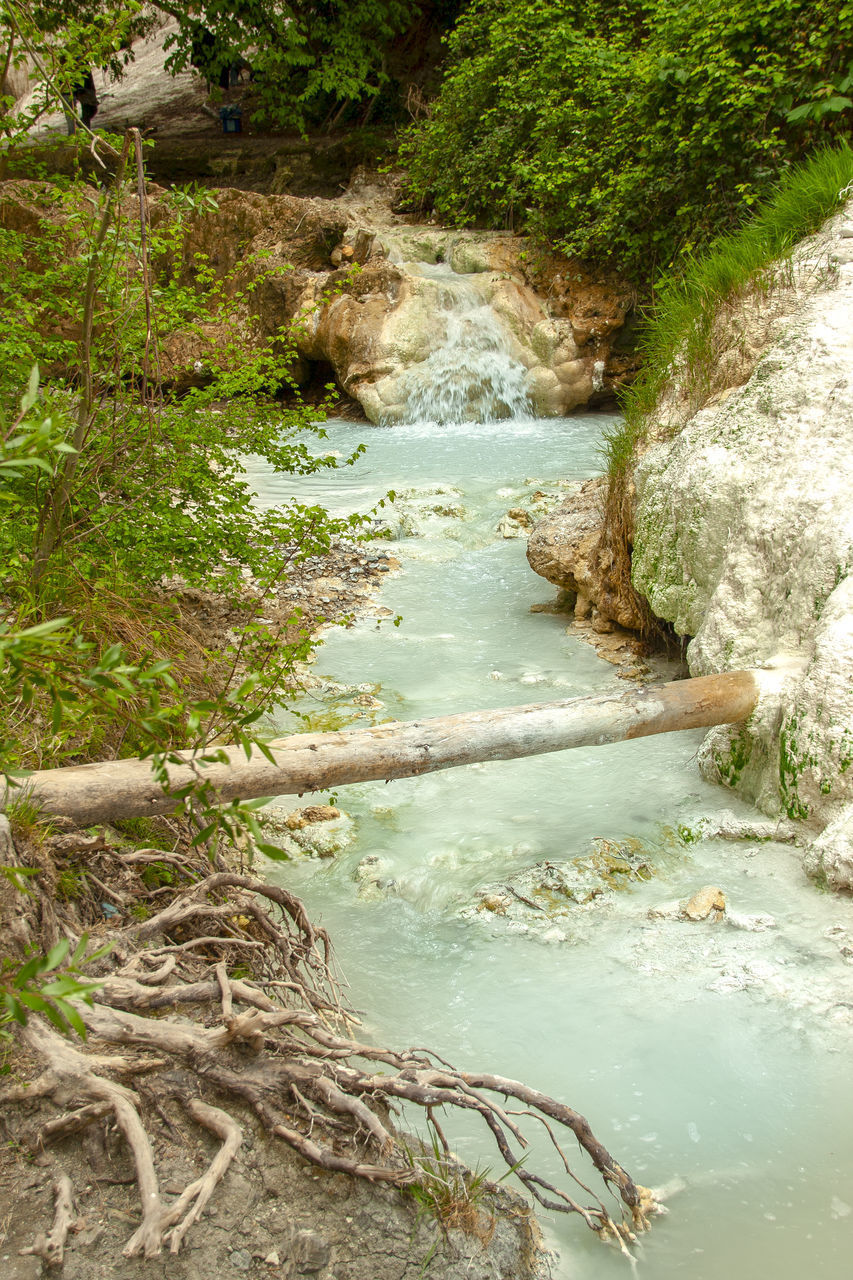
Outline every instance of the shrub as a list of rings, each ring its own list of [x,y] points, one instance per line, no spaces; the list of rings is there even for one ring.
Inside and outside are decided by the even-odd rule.
[[[852,101],[847,95],[853,51],[853,5],[844,0],[775,0],[758,7],[746,0],[622,0],[476,0],[461,17],[449,42],[449,68],[430,117],[412,128],[401,144],[412,199],[431,204],[441,217],[459,225],[474,222],[540,233],[565,252],[612,265],[647,283],[678,258],[734,226],[788,166],[816,144],[848,130]]]

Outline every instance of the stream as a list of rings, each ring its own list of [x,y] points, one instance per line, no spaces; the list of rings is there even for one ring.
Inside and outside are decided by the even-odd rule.
[[[341,824],[352,840],[336,857],[265,864],[264,874],[301,894],[313,918],[327,927],[368,1035],[397,1046],[428,1045],[457,1065],[514,1076],[565,1101],[587,1116],[596,1134],[639,1182],[674,1193],[636,1250],[640,1277],[730,1280],[768,1274],[779,1280],[849,1278],[853,1203],[853,1095],[849,1079],[853,1002],[853,904],[815,889],[802,874],[797,851],[780,843],[690,839],[699,819],[728,810],[752,818],[755,811],[701,778],[694,758],[701,730],[521,760],[480,764],[406,780],[339,787],[336,802],[353,820]],[[388,429],[344,422],[329,423],[329,446],[344,455],[364,439],[369,450],[351,469],[299,479],[249,465],[260,504],[317,500],[336,510],[367,509],[391,487],[400,495],[387,516],[401,572],[390,574],[368,617],[328,635],[313,669],[330,681],[307,695],[298,708],[319,728],[421,717],[623,689],[615,669],[567,631],[568,616],[530,611],[555,593],[527,567],[524,538],[505,538],[495,531],[503,515],[599,471],[604,414],[439,425],[424,419]],[[478,890],[544,860],[559,862],[587,855],[594,839],[641,841],[655,874],[573,909],[553,930],[528,928],[476,907]],[[558,1280],[602,1280],[627,1274],[629,1265],[574,1218],[541,1213]],[[724,889],[730,913],[718,924],[649,917],[649,908],[690,895],[708,883]],[[487,1131],[454,1122],[451,1139],[467,1164],[501,1171]],[[530,1157],[531,1166],[557,1177],[555,1162],[545,1146]],[[291,732],[303,723],[282,711],[278,729]]]

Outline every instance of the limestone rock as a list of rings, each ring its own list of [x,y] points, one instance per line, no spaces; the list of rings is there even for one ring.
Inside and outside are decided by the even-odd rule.
[[[602,619],[610,619],[628,629],[640,629],[643,620],[633,599],[627,599],[617,588],[610,553],[602,545],[606,483],[602,477],[596,477],[584,484],[578,493],[571,496],[535,525],[528,542],[527,557],[532,569],[558,587],[576,594],[579,618],[587,617],[593,605]]]
[[[285,825],[291,830],[301,829],[310,824],[335,820],[342,816],[339,809],[330,805],[313,805],[292,811],[285,820]]]
[[[530,513],[522,508],[513,508],[504,515],[499,522],[496,531],[504,538],[515,538],[526,537],[533,523]]]
[[[603,905],[617,893],[654,878],[655,870],[649,849],[639,839],[627,838],[618,842],[600,838],[592,841],[586,853],[565,861],[543,861],[514,874],[501,882],[482,886],[477,889],[474,902],[461,907],[459,914],[463,919],[496,925],[509,932],[529,933],[548,943],[567,940],[566,925],[580,914]]]
[[[358,885],[357,893],[360,899],[371,901],[385,897],[394,892],[395,882],[391,876],[392,866],[390,861],[371,853],[360,860],[355,869],[353,877]]]
[[[692,638],[686,654],[693,674],[764,665],[776,674],[776,693],[767,693],[746,726],[713,730],[704,742],[699,759],[705,775],[735,788],[767,812],[807,824],[812,835],[825,831],[806,859],[808,870],[840,888],[853,885],[848,813],[853,801],[853,351],[853,263],[831,261],[843,221],[842,214],[796,251],[793,261],[794,286],[774,294],[772,320],[755,321],[750,359],[737,375],[747,380],[689,418],[675,438],[654,443],[637,466],[633,578],[657,615],[671,622],[678,633]],[[678,418],[683,400],[677,380],[660,407],[661,420]],[[753,299],[750,316],[761,309]]]
[[[853,804],[842,810],[824,829],[808,848],[804,860],[805,871],[816,881],[829,884],[835,888],[853,892]]]
[[[766,913],[738,913],[727,910],[725,916],[726,923],[733,928],[749,932],[762,932],[776,927],[776,921],[774,917]]]
[[[679,904],[679,914],[681,918],[693,921],[700,921],[708,919],[712,922],[716,922],[721,919],[726,909],[726,898],[722,890],[716,886],[705,886],[690,897]]]
[[[331,858],[348,847],[355,835],[355,825],[351,819],[333,806],[316,805],[289,811],[276,805],[269,805],[257,811],[257,819],[269,842],[279,846],[287,857],[294,858],[304,857]]]

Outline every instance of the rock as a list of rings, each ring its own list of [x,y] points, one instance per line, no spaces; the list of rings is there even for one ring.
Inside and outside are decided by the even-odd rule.
[[[749,348],[743,359],[712,378],[711,391],[729,391],[722,400],[692,406],[677,375],[656,409],[655,421],[665,425],[637,465],[633,579],[655,613],[691,640],[686,654],[692,675],[763,665],[776,681],[746,725],[712,730],[699,751],[704,775],[731,787],[766,813],[809,825],[806,835],[820,837],[805,857],[808,872],[836,888],[853,888],[853,852],[848,814],[853,811],[853,382],[853,265],[816,269],[832,252],[849,217],[849,208],[794,251],[791,264],[793,283],[746,301],[725,322],[732,330],[719,335],[718,348]]]
[[[482,886],[477,889],[474,903],[460,907],[459,914],[463,919],[495,922],[508,932],[533,932],[543,941],[555,943],[565,941],[567,936],[562,926],[574,915],[586,908],[606,902],[614,893],[651,878],[655,873],[648,850],[639,840],[629,839],[619,842],[598,839],[592,842],[588,852],[565,862],[546,861],[529,866],[498,884]],[[527,851],[518,846],[513,852],[517,857]]]
[[[672,900],[649,908],[647,914],[649,919],[677,919],[680,913],[681,905],[678,900]]]
[[[277,844],[287,856],[292,858],[305,857],[331,858],[342,851],[353,841],[356,827],[349,816],[331,806],[317,805],[291,811],[286,811],[275,805],[269,805],[257,811],[257,821],[272,843]]]
[[[695,921],[710,919],[714,923],[722,918],[726,908],[726,899],[723,891],[716,886],[705,886],[689,898],[679,904],[679,918]]]
[[[395,883],[390,874],[392,870],[392,864],[387,860],[381,858],[377,855],[371,854],[362,858],[355,869],[353,877],[359,885],[357,892],[359,898],[367,901],[379,899],[385,897],[395,889]]]
[[[776,921],[774,917],[768,914],[741,914],[727,910],[725,916],[726,923],[734,928],[750,932],[762,932],[776,927]]]
[[[524,512],[526,518],[524,522],[520,521],[514,517],[512,513],[508,513],[501,518],[496,528],[496,532],[505,539],[518,538],[522,538],[526,536],[531,523],[530,517]]]
[[[330,805],[313,805],[292,811],[285,820],[286,827],[291,830],[301,829],[310,824],[332,821],[342,817],[340,809]]]
[[[511,905],[512,899],[508,894],[507,896],[491,893],[485,893],[481,898],[477,909],[484,910],[500,914],[505,914],[507,906]]]
[[[798,824],[782,819],[770,821],[739,817],[729,810],[724,809],[712,816],[700,819],[693,830],[703,839],[711,839],[792,842],[802,838],[802,829]]]
[[[555,585],[578,596],[583,602],[578,617],[586,617],[594,607],[603,626],[609,619],[626,628],[639,630],[643,624],[643,617],[633,596],[626,597],[613,572],[612,553],[602,546],[606,485],[603,478],[596,477],[586,483],[534,526],[528,541],[527,558],[532,569]]]
[[[311,1274],[322,1270],[329,1262],[331,1250],[328,1241],[318,1231],[303,1229],[295,1233],[292,1245],[292,1254],[296,1270],[301,1274]]]
[[[829,822],[821,834],[808,846],[804,858],[804,869],[813,880],[830,884],[834,888],[853,891],[853,803]]]
[[[246,1271],[250,1269],[252,1265],[252,1258],[250,1253],[246,1249],[233,1250],[228,1256],[228,1260],[235,1269]]]

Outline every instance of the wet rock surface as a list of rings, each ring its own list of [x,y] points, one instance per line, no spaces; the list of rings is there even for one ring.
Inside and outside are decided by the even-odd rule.
[[[640,630],[644,618],[622,596],[612,570],[612,555],[602,538],[607,485],[604,477],[595,477],[578,487],[553,511],[536,524],[529,538],[527,554],[530,567],[538,574],[575,597],[574,606],[576,619],[584,620],[592,616],[600,618],[605,626],[611,621],[628,630]]]
[[[307,857],[325,859],[334,857],[348,847],[355,838],[355,827],[351,818],[333,806],[320,805],[291,809],[278,802],[257,811],[257,819],[269,843],[280,847],[283,856],[291,858]]]
[[[474,904],[462,907],[458,914],[463,919],[485,923],[511,933],[533,933],[545,942],[564,942],[572,935],[572,918],[579,912],[600,904],[615,893],[635,883],[651,879],[656,873],[650,850],[640,840],[630,839],[618,842],[601,839],[594,842],[588,853],[563,862],[545,861],[477,890]]]
[[[853,707],[853,577],[853,542],[851,334],[853,268],[847,248],[853,212],[849,204],[819,232],[795,248],[787,285],[771,297],[772,324],[750,326],[757,300],[747,305],[745,325],[756,346],[726,391],[678,418],[684,388],[677,374],[657,415],[665,428],[675,416],[679,433],[660,432],[637,466],[633,578],[655,612],[691,640],[686,653],[692,674],[698,675],[739,668],[764,667],[775,673],[776,684],[744,726],[717,728],[707,735],[699,758],[707,778],[729,785],[768,814],[802,823],[813,843],[804,860],[807,871],[820,881],[848,891],[853,885],[851,850]]]
[[[721,919],[726,909],[726,896],[719,887],[711,885],[702,888],[681,903],[679,909],[680,918],[692,921],[710,920],[716,922]]]

